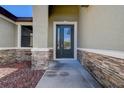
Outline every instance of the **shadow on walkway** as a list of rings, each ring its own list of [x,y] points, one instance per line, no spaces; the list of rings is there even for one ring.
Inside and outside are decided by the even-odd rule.
[[[87,71],[78,61],[66,60],[63,61],[63,60],[59,61],[56,61],[52,63],[49,64],[49,68],[46,71],[44,75],[40,80],[36,87],[39,88],[94,88],[92,87],[97,88],[101,88],[100,84],[90,75]]]

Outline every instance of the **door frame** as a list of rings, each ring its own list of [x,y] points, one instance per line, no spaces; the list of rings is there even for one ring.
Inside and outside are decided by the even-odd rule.
[[[77,22],[75,21],[71,22],[67,21],[54,21],[53,24],[53,54],[54,60],[66,60],[64,59],[69,60],[77,60]],[[56,58],[56,25],[74,25],[74,58]]]

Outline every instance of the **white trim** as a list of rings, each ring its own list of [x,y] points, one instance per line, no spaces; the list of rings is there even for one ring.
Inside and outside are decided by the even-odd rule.
[[[17,31],[17,47],[20,48],[21,46],[21,33],[22,25],[27,26],[31,26],[33,25],[29,22],[28,24],[28,22],[24,24],[23,22],[19,23],[17,25],[18,30]],[[29,46],[28,48],[30,48]]]
[[[12,23],[15,24],[16,24],[16,22],[8,18],[3,15],[0,14],[0,17],[7,21]]]
[[[17,25],[23,25],[28,26],[32,26],[34,24],[31,22],[16,22]]]
[[[50,49],[54,49],[52,48],[32,48],[31,51],[49,51]]]
[[[79,50],[83,51],[85,49],[83,48],[77,48],[77,50]]]
[[[53,27],[53,38],[54,36],[53,42],[54,46],[53,51],[54,60],[57,60],[56,55],[56,25],[59,24],[70,24],[74,25],[74,56],[73,60],[76,60],[77,58],[77,22],[76,21],[74,22],[63,21],[59,21],[55,22],[54,20]],[[64,57],[64,59],[65,59],[65,58]],[[70,59],[70,58],[69,57],[69,59]]]
[[[12,20],[1,14],[0,13],[0,17],[7,21],[12,23],[16,25],[20,24],[21,25],[32,25],[34,23],[32,22],[16,22]]]
[[[121,58],[124,59],[124,52],[122,51],[111,50],[99,49],[90,49],[82,48],[78,48],[78,50],[90,52],[96,53],[109,56],[117,58]]]
[[[4,50],[15,49],[31,49],[31,51],[48,51],[54,48],[35,48],[23,47],[17,48],[19,47],[0,47],[0,50]]]
[[[21,46],[21,25],[19,23],[17,27],[18,28],[17,33],[17,47],[20,48]]]
[[[4,50],[17,49],[30,49],[32,48],[25,47],[21,48],[23,47],[20,48],[16,47],[1,47],[0,50]]]

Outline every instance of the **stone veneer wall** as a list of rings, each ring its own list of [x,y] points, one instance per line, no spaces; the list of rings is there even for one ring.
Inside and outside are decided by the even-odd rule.
[[[16,57],[16,61],[19,62],[30,61],[30,63],[32,59],[31,58],[32,52],[31,54],[31,49],[16,49],[16,53],[15,51]]]
[[[0,65],[8,64],[11,63],[18,62],[31,61],[31,50],[29,49],[3,49],[5,50],[0,50]]]
[[[118,88],[119,87],[123,87],[124,89],[124,59],[121,59],[117,58],[104,55],[100,54],[93,53],[85,51],[78,50],[78,58],[79,60],[89,71],[104,87],[114,87]]]
[[[16,62],[16,58],[15,51],[17,50],[13,49],[9,49],[5,50],[0,50],[0,65],[2,65],[10,63]]]
[[[2,49],[4,50],[0,50],[0,65],[2,65],[18,62],[32,62],[32,69],[37,69],[35,70],[41,69],[45,70],[47,67],[49,62],[53,60],[53,51],[52,49],[48,51],[31,51],[31,49]]]
[[[32,69],[36,70],[43,69],[44,69],[44,70],[48,68],[48,66],[49,62],[53,60],[53,50],[48,50],[50,51],[32,51]]]

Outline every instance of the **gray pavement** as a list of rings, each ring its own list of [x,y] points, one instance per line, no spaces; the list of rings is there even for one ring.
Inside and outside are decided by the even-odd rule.
[[[78,61],[74,60],[62,60],[60,61],[55,61],[49,64],[49,66],[45,73],[38,83],[36,87],[37,88],[101,88],[101,86],[87,71]]]

